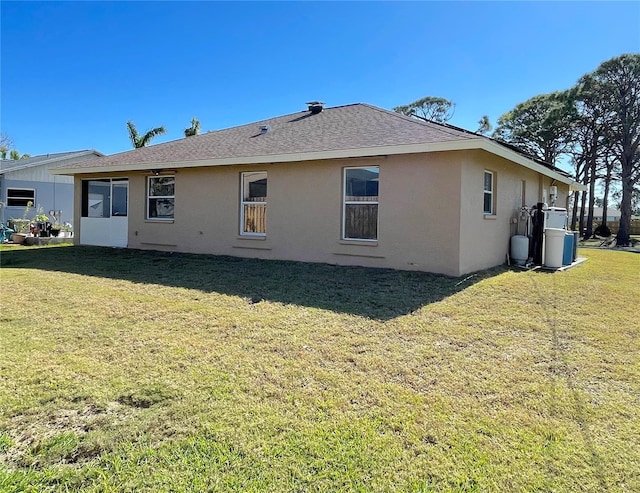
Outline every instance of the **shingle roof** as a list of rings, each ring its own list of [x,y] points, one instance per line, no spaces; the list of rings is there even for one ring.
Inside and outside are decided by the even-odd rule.
[[[317,114],[304,111],[221,130],[107,156],[85,163],[70,165],[73,169],[89,168],[93,171],[103,167],[106,172],[110,168],[131,165],[164,165],[174,163],[285,155],[400,145],[434,143],[483,138],[477,135],[429,122],[424,122],[366,104],[358,103],[349,105],[327,108]],[[269,126],[267,133],[260,133],[263,126]]]
[[[445,124],[419,120],[362,103],[324,109],[318,114],[305,111],[142,148],[51,169],[52,174],[106,173],[120,171],[147,170],[209,166],[308,161],[316,159],[329,159],[458,150],[481,149],[552,178],[582,189],[565,173],[547,163],[542,163],[494,140],[472,132]]]
[[[61,162],[71,158],[79,157],[92,154],[103,156],[102,154],[94,150],[82,150],[78,151],[73,151],[40,155],[22,159],[14,160],[0,160],[0,174],[2,174],[20,169],[24,169],[57,162]]]

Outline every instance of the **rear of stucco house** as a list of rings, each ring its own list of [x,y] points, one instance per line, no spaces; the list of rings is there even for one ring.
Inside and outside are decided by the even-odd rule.
[[[122,153],[54,171],[75,175],[75,205],[76,243],[183,252],[426,271],[457,276],[503,263],[513,229],[511,221],[521,206],[538,203],[552,184],[558,187],[558,204],[565,204],[572,180],[555,168],[540,164],[484,137],[447,126],[419,121],[361,103],[333,108],[316,109]]]

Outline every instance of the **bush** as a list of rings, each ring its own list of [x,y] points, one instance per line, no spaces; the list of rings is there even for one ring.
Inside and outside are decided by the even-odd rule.
[[[595,235],[600,237],[607,238],[611,236],[612,235],[611,231],[607,226],[606,224],[601,224],[595,229],[594,233]]]

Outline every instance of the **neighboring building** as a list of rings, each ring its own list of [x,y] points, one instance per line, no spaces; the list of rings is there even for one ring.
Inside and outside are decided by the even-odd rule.
[[[75,242],[83,244],[201,253],[428,271],[456,276],[504,263],[514,216],[523,205],[532,206],[557,187],[557,205],[566,205],[569,189],[582,188],[562,171],[525,156],[490,139],[451,126],[416,120],[362,103],[324,109],[320,104],[310,104],[306,111],[121,153],[53,170],[55,174],[75,175]]]
[[[606,223],[613,235],[618,233],[621,214],[621,211],[612,207],[607,207],[607,218]],[[603,223],[602,216],[603,218],[603,208],[599,207],[594,207],[593,212],[593,224],[595,228]],[[631,218],[631,227],[630,234],[640,234],[640,216],[632,215]],[[581,207],[579,207],[575,221],[578,223],[580,217]],[[586,225],[588,209],[586,209],[583,217]],[[571,216],[570,223],[573,218],[573,213],[570,211]]]
[[[607,222],[619,221],[621,216],[621,211],[612,207],[608,207],[607,212]],[[599,224],[602,222],[603,208],[599,207],[594,207],[593,211],[594,217],[593,216],[594,223]],[[581,206],[578,209],[576,220],[578,220],[581,212]],[[588,210],[585,210],[584,217],[586,221]]]
[[[15,218],[22,218],[25,207],[30,200],[34,204],[30,215],[35,214],[37,206],[42,206],[46,215],[51,211],[61,211],[63,222],[73,222],[73,177],[51,174],[49,170],[61,165],[70,165],[95,159],[104,155],[94,150],[79,151],[42,155],[16,160],[0,160],[0,201],[3,205],[0,211],[0,222]]]

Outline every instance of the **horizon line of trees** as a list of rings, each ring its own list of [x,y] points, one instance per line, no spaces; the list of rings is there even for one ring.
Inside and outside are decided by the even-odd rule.
[[[12,149],[13,145],[14,145],[12,140],[6,133],[2,132],[0,135],[0,160],[6,160],[9,155],[9,159],[13,160],[26,159],[32,156],[29,154],[20,154],[18,150],[14,148]]]
[[[600,226],[606,226],[607,211],[613,199],[619,199],[620,225],[616,238],[618,246],[630,245],[631,215],[640,210],[640,54],[624,54],[604,62],[593,71],[579,78],[576,85],[566,90],[534,96],[501,116],[491,137],[514,146],[523,152],[557,167],[564,160],[570,160],[575,181],[587,186],[587,191],[573,193],[573,217],[571,228],[578,226],[581,236],[586,239],[591,238],[598,229],[594,224],[594,208],[597,201],[596,188],[600,184],[603,195],[599,201],[603,209],[603,222]],[[454,103],[444,98],[425,97],[407,105],[395,107],[394,111],[419,119],[445,123],[453,116]],[[493,128],[485,114],[479,121],[477,133],[487,135]]]

